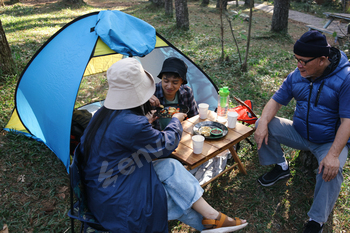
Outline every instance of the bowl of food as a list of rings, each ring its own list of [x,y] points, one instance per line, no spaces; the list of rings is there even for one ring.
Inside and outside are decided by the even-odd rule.
[[[181,104],[169,104],[162,106],[159,108],[158,108],[156,113],[159,118],[160,129],[162,130],[168,125],[171,120],[172,116],[176,113],[188,113],[189,109],[189,107]]]
[[[213,128],[210,130],[210,134],[213,136],[221,136],[223,134],[223,130],[219,128]]]

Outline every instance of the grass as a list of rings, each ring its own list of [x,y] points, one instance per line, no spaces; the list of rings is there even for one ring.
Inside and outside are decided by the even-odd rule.
[[[148,1],[88,1],[82,6],[73,6],[53,1],[27,1],[0,8],[1,20],[16,63],[17,74],[0,78],[0,127],[5,127],[14,106],[14,94],[17,81],[26,64],[45,41],[64,25],[80,15],[105,9],[118,9],[142,19],[155,27],[159,33],[170,41],[202,68],[219,87],[226,85],[230,88],[231,94],[244,100],[249,99],[253,100],[255,114],[260,115],[263,107],[282,83],[286,75],[295,68],[292,49],[295,40],[307,30],[304,24],[290,20],[288,26],[288,36],[270,33],[271,15],[260,11],[253,11],[252,37],[248,60],[248,72],[244,73],[240,71],[239,57],[227,21],[225,21],[225,61],[220,61],[221,53],[219,23],[219,16],[213,1],[207,8],[200,7],[200,1],[189,1],[190,30],[185,32],[175,28],[176,20],[165,17],[163,10],[155,7]],[[0,226],[5,223],[9,226],[10,232],[66,232],[71,225],[67,214],[69,207],[69,180],[63,163],[43,144],[23,136],[1,131],[0,139]],[[312,204],[315,179],[303,173],[298,158],[298,151],[284,148],[291,165],[292,177],[270,188],[260,187],[255,180],[269,168],[259,166],[256,149],[243,140],[239,154],[249,174],[245,176],[236,171],[226,174],[205,188],[204,198],[217,209],[231,216],[237,216],[247,219],[250,224],[241,232],[300,232],[307,217],[307,212]],[[344,180],[339,198],[323,232],[350,232],[350,210],[349,196],[350,188],[350,161],[344,166]],[[103,98],[106,90],[106,81],[104,75],[97,75],[83,80],[77,101],[77,106]],[[246,49],[246,37],[248,29],[248,22],[237,18],[232,23],[241,54],[244,59]],[[169,232],[190,232],[194,230],[176,221],[170,221]],[[282,117],[292,118],[295,103],[293,100],[287,107],[283,107],[278,114]],[[229,15],[233,10],[247,15],[250,10],[230,4]]]

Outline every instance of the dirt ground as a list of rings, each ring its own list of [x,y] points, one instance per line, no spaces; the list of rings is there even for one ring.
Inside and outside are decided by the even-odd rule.
[[[298,22],[304,23],[306,27],[306,25],[313,25],[322,28],[328,20],[324,18],[320,18],[307,14],[292,10],[289,10],[289,19],[294,20]],[[131,0],[123,2],[118,2],[111,0],[83,0],[88,4],[95,7],[104,8],[126,7],[145,2],[145,0]],[[8,3],[20,2],[24,4],[35,5],[40,5],[50,3],[54,3],[58,0],[4,0],[5,4]],[[331,31],[337,31],[338,35],[342,35],[347,32],[347,23],[342,23],[338,21],[334,21],[327,29]],[[268,13],[273,14],[273,6],[264,3],[260,4],[261,3],[255,3],[255,9],[259,9]],[[227,4],[236,4],[236,1],[231,1]],[[239,5],[244,5],[244,1],[239,1]]]
[[[324,25],[325,25],[328,20],[329,19],[316,17],[315,16],[307,14],[292,10],[289,10],[289,19],[304,23],[306,24],[304,25],[312,25],[322,29]],[[328,30],[337,32],[337,35],[346,35],[348,23],[345,23],[335,20],[327,27]],[[265,4],[255,4],[255,8],[273,14],[273,6],[269,6]]]

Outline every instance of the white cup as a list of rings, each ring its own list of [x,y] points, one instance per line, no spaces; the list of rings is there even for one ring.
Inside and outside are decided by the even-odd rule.
[[[236,126],[237,119],[238,115],[238,113],[234,111],[231,111],[227,113],[227,116],[228,128],[235,128]]]
[[[196,154],[200,154],[202,153],[205,137],[201,135],[195,135],[193,136],[192,137],[193,149],[193,153]]]
[[[198,105],[199,109],[199,117],[202,119],[206,119],[207,117],[208,112],[209,104],[205,103],[201,103]]]

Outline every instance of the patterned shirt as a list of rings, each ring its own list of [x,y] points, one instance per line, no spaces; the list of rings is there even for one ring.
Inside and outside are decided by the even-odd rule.
[[[198,107],[196,101],[195,101],[192,89],[189,86],[185,85],[181,85],[177,93],[178,93],[178,104],[181,104],[189,107],[189,112],[187,113],[187,117],[190,118],[196,115],[198,115]],[[154,94],[159,100],[161,105],[165,105],[165,98],[164,96],[161,82],[160,82],[156,84],[156,90]],[[159,123],[157,119],[154,123],[156,129],[160,129]]]

